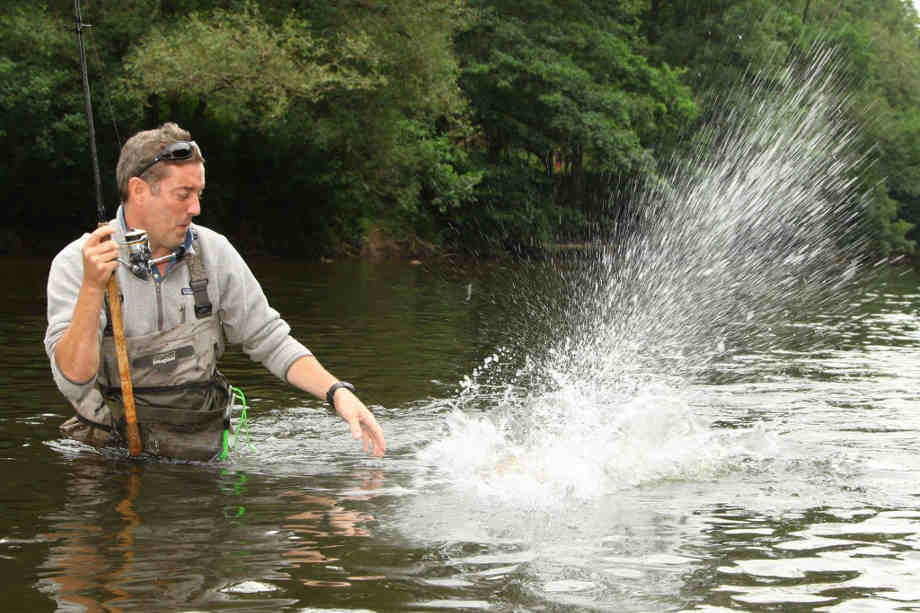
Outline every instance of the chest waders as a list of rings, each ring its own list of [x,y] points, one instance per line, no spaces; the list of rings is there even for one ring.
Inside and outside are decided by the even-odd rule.
[[[220,450],[225,430],[229,430],[232,396],[227,380],[217,369],[217,362],[224,349],[222,331],[206,292],[207,274],[198,248],[194,254],[186,257],[195,304],[195,318],[166,331],[126,338],[137,414],[144,452],[158,456],[205,461],[214,458]],[[77,406],[78,423],[111,433],[106,443],[125,447],[125,422],[114,339],[107,329],[103,336],[101,362],[96,381],[96,391],[85,399],[96,406]]]

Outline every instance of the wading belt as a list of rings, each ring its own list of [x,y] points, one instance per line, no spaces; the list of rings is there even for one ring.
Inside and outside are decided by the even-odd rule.
[[[229,428],[229,418],[227,412],[231,397],[227,380],[218,374],[216,378],[209,381],[191,382],[176,385],[162,386],[135,387],[138,418],[138,422],[165,422],[176,428],[194,431],[218,418],[223,418],[224,428]],[[208,390],[212,390],[206,397],[215,399],[210,404],[212,408],[201,410],[191,410],[177,405],[161,404],[157,400],[157,394],[180,394],[184,392],[198,392],[204,395]],[[101,390],[105,398],[117,402],[121,402],[121,388],[117,386],[102,386]]]

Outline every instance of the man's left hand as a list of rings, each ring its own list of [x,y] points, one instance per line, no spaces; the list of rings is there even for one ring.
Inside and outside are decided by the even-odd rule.
[[[348,423],[352,436],[356,440],[362,440],[364,450],[378,457],[382,457],[386,449],[385,439],[381,428],[372,414],[356,395],[343,387],[335,392],[334,400],[336,412]]]

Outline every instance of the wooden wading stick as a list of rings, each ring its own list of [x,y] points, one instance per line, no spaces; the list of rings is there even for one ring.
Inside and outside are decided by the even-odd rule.
[[[138,426],[125,337],[120,298],[116,274],[113,272],[108,282],[107,289],[120,377],[129,450],[132,456],[138,456],[143,449]],[[95,140],[95,134],[86,60],[82,34],[83,29],[88,26],[82,22],[79,0],[74,0],[74,8],[84,93],[85,109],[88,123],[90,148],[94,174],[98,218],[99,226],[106,224],[106,217],[102,198],[101,183]]]
[[[120,298],[116,275],[114,272],[109,279],[107,287],[111,319],[118,363],[127,436],[130,454],[135,457],[142,452],[143,448],[137,421],[133,389],[130,373],[130,363],[128,358]]]

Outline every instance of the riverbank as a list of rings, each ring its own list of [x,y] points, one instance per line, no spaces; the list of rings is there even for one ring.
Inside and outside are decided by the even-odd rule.
[[[255,245],[225,232],[231,241],[245,257],[278,257],[330,263],[340,260],[360,259],[373,261],[386,260],[404,261],[414,265],[432,261],[459,263],[481,261],[533,259],[591,251],[597,244],[590,242],[553,242],[531,247],[525,252],[502,249],[498,247],[462,249],[451,248],[411,235],[398,235],[376,225],[357,243],[339,241],[321,254],[306,256],[274,252],[266,248],[264,243]],[[0,228],[0,257],[23,257],[32,256],[52,258],[63,246],[80,236],[79,226],[83,224],[78,222],[73,225],[73,230],[58,227],[42,228],[39,232],[28,229]],[[894,266],[907,266],[920,271],[920,253],[894,254],[887,257],[879,256],[879,262]],[[205,223],[209,227],[221,231]]]

